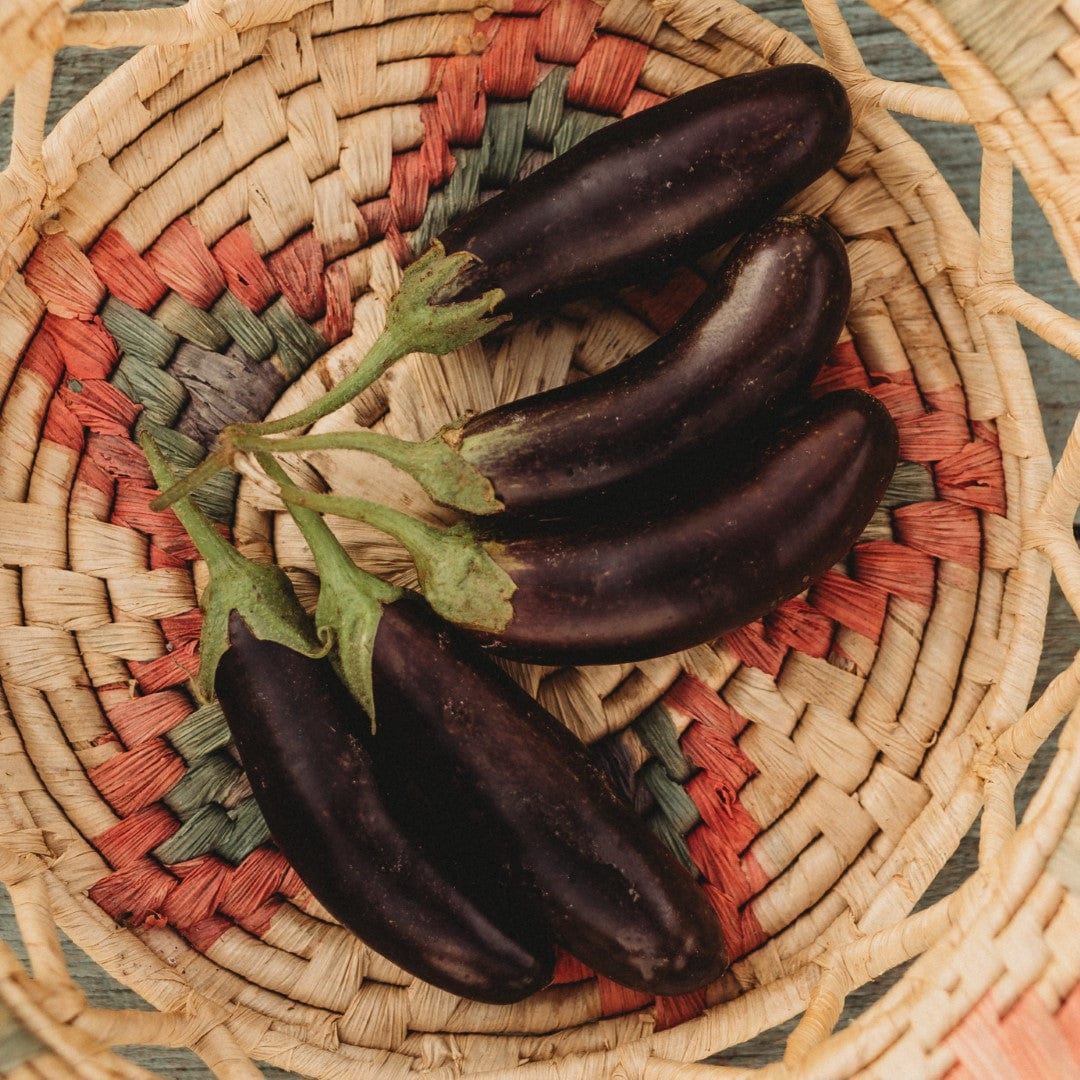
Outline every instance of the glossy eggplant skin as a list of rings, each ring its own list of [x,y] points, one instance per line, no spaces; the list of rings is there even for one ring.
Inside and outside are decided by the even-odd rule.
[[[512,620],[502,633],[478,635],[490,650],[507,657],[540,664],[594,664],[631,662],[699,645],[762,615],[803,590],[849,552],[880,501],[898,461],[898,437],[892,417],[876,398],[862,391],[846,390],[825,395],[796,413],[767,443],[735,460],[697,463],[695,474],[672,484],[670,493],[635,506],[631,499],[605,519],[580,528],[571,523],[540,530],[490,529],[484,546],[515,582]]]
[[[442,299],[468,299],[496,286],[506,293],[497,310],[519,317],[554,307],[569,298],[596,294],[636,281],[658,278],[677,261],[686,263],[765,220],[837,162],[849,143],[852,122],[849,104],[840,83],[820,66],[793,64],[719,79],[605,127],[454,221],[439,237],[447,252],[468,251],[480,259]]]
[[[515,683],[466,634],[440,620],[416,594],[408,593],[383,609],[375,641],[373,667],[376,700],[395,701],[395,719],[379,722],[374,757],[389,771],[405,767],[440,774],[440,783],[426,784],[427,804],[422,812],[433,818],[463,814],[483,824],[509,884],[524,882],[536,889],[558,942],[594,970],[626,986],[651,994],[675,994],[692,991],[718,978],[728,966],[719,922],[702,889],[629,805],[615,795],[603,773],[593,764],[583,743]]]
[[[764,426],[772,412],[807,389],[841,333],[850,299],[850,270],[842,238],[822,219],[803,215],[781,215],[745,236],[731,252],[715,281],[671,330],[643,351],[597,375],[496,407],[469,419],[460,431],[459,453],[490,480],[507,513],[552,513],[574,500],[593,497],[642,474],[646,462],[651,475],[660,475],[672,462],[700,446],[738,437],[747,428]]]
[[[453,880],[429,844],[407,833],[389,811],[365,746],[371,726],[326,660],[312,660],[276,643],[256,638],[242,618],[234,611],[229,622],[230,643],[218,666],[214,684],[239,755],[273,839],[310,890],[331,914],[372,948],[408,972],[453,993],[492,1004],[518,1001],[549,983],[555,960],[553,942],[530,894],[500,881],[474,882],[470,889]]]

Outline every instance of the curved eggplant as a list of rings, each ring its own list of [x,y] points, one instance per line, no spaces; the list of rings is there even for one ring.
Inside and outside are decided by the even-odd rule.
[[[743,238],[728,257],[718,278],[669,332],[641,352],[600,374],[490,409],[445,434],[460,455],[490,482],[506,512],[549,512],[568,501],[594,496],[643,473],[658,474],[681,456],[705,444],[714,445],[762,423],[781,405],[807,389],[843,328],[850,296],[850,270],[842,238],[823,220],[803,215],[778,216]]]
[[[439,779],[400,799],[403,814],[422,815],[427,822],[465,817],[485,831],[482,857],[494,861],[508,888],[534,887],[558,943],[596,971],[628,987],[652,994],[677,994],[695,990],[719,977],[728,966],[719,922],[702,889],[636,813],[615,795],[603,773],[592,763],[584,744],[503,672],[469,636],[440,620],[417,594],[408,592],[382,609],[372,653],[373,686],[381,717],[372,744],[373,761],[389,778],[403,771]]]
[[[482,1002],[505,1003],[520,1000],[549,983],[555,961],[551,934],[530,891],[494,878],[465,883],[431,842],[426,847],[395,819],[377,782],[366,744],[371,726],[326,660],[308,658],[278,643],[256,637],[235,610],[229,616],[229,643],[216,668],[215,687],[244,767],[273,838],[312,893],[343,924],[379,953],[409,972],[441,988]]]
[[[691,647],[752,620],[799,593],[847,553],[876,509],[898,460],[898,436],[891,416],[875,397],[857,390],[826,394],[802,410],[760,449],[731,462],[698,465],[663,497],[635,506],[631,496],[605,519],[579,528],[572,522],[530,530],[474,522],[472,531],[513,582],[512,616],[502,631],[477,635],[495,654],[539,664],[589,664],[630,662]]]
[[[677,261],[688,262],[763,221],[835,163],[847,148],[853,126],[850,107],[841,84],[820,66],[792,64],[716,80],[605,127],[454,221],[438,238],[447,253],[467,252],[477,257],[439,294],[439,305],[474,298],[496,287],[506,294],[495,309],[519,318],[567,300],[658,276]]]

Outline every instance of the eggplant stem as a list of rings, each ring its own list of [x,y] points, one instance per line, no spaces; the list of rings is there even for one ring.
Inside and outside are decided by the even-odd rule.
[[[189,497],[178,497],[172,509],[207,564],[209,580],[200,600],[204,616],[200,640],[197,692],[204,701],[213,700],[217,664],[229,645],[228,623],[232,611],[237,611],[257,637],[275,641],[303,655],[317,657],[325,655],[327,649],[314,633],[284,571],[274,564],[257,563],[247,558],[225,539]],[[161,488],[175,483],[175,475],[152,435],[144,426],[137,434],[156,482]]]
[[[163,491],[176,491],[170,502],[161,508],[157,506],[161,496],[151,502],[151,508],[157,510],[171,508],[206,563],[210,575],[223,575],[248,561],[217,530],[212,523],[188,497],[199,485],[192,485],[190,491],[182,490],[191,474],[178,482],[157,442],[143,427],[138,434],[138,441],[145,454],[156,484]]]
[[[421,352],[443,355],[474,341],[509,319],[510,315],[495,315],[492,310],[506,297],[502,289],[493,289],[472,300],[448,301],[441,298],[453,295],[453,284],[477,258],[466,252],[447,254],[436,239],[424,254],[406,269],[399,288],[389,305],[385,327],[358,366],[339,383],[307,406],[287,416],[258,423],[228,425],[223,431],[229,439],[234,435],[276,435],[304,428],[346,405],[378,379],[397,360],[410,353]]]
[[[348,450],[369,453],[386,461],[415,479],[424,491],[438,504],[467,513],[481,515],[496,513],[503,508],[489,480],[477,469],[462,458],[448,443],[441,432],[423,442],[415,442],[368,430],[326,432],[290,437],[267,437],[238,433],[231,437],[231,445],[239,451],[275,454],[312,452],[322,450]]]
[[[303,491],[294,485],[284,470],[271,454],[255,450],[256,458],[261,468],[279,488],[288,511],[296,523],[312,553],[322,583],[338,582],[351,588],[359,588],[381,602],[387,602],[399,595],[401,590],[389,584],[355,564],[319,512],[290,497],[293,491]]]
[[[420,589],[433,609],[448,621],[472,629],[495,633],[504,630],[514,614],[510,599],[516,587],[508,574],[493,558],[481,542],[464,523],[446,529],[433,527],[393,508],[360,497],[323,494],[304,490],[290,483],[279,484],[280,494],[287,505],[364,522],[397,540],[404,546],[416,567]]]
[[[286,508],[296,523],[313,555],[320,580],[319,594],[315,614],[316,630],[322,640],[332,643],[331,662],[350,691],[368,716],[374,732],[376,711],[373,686],[372,663],[375,637],[384,604],[391,603],[401,595],[402,590],[371,574],[355,564],[319,513],[292,501],[286,501]],[[269,453],[257,452],[256,459],[268,477],[284,491],[293,487],[282,466]]]
[[[219,472],[231,466],[232,453],[224,446],[220,446],[179,480],[166,484],[158,481],[161,492],[150,504],[151,509],[158,512],[171,508],[176,509],[179,504]]]

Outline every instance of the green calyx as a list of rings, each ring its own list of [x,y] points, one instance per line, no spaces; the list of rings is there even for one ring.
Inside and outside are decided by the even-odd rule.
[[[315,658],[326,655],[327,648],[314,631],[311,621],[297,599],[287,575],[277,565],[256,563],[241,555],[187,497],[178,500],[172,508],[208,566],[209,580],[200,600],[204,618],[200,642],[200,666],[196,690],[203,701],[213,700],[216,670],[221,657],[229,646],[228,625],[230,614],[237,611],[257,638],[276,642],[303,655]],[[138,435],[158,488],[165,489],[177,479],[145,424]]]
[[[304,490],[291,484],[282,484],[279,489],[287,505],[305,508],[317,514],[331,514],[364,522],[398,540],[406,548],[416,567],[421,592],[434,611],[452,623],[471,629],[495,633],[506,628],[513,616],[512,596],[516,588],[512,579],[465,523],[443,529],[432,527],[401,512],[361,498],[321,494]]]
[[[363,570],[353,563],[335,535],[318,513],[285,497],[286,506],[313,554],[320,583],[314,618],[318,635],[331,650],[329,659],[353,696],[367,714],[374,730],[376,715],[372,671],[372,659],[376,634],[384,605],[394,602],[404,591]],[[283,469],[268,453],[258,453],[257,458],[264,471],[279,487],[283,494],[294,489]]]
[[[231,463],[237,440],[244,436],[265,436],[297,431],[345,406],[371,385],[397,361],[409,353],[424,352],[441,355],[472,342],[508,320],[511,316],[493,312],[505,295],[502,289],[493,289],[472,300],[454,301],[453,296],[468,268],[479,260],[465,251],[447,255],[439,240],[405,270],[399,289],[389,304],[385,328],[358,366],[339,383],[309,405],[288,416],[257,423],[228,424],[219,434],[218,447],[194,472],[183,488],[166,487],[153,505],[158,511],[172,505]]]
[[[455,291],[467,277],[468,269],[479,262],[476,256],[464,251],[448,254],[436,238],[419,258],[406,269],[399,289],[388,308],[386,331],[399,341],[406,343],[410,352],[425,352],[442,355],[476,340],[510,319],[508,314],[494,315],[494,308],[506,297],[502,289],[492,289],[474,299],[465,301],[454,300]]]

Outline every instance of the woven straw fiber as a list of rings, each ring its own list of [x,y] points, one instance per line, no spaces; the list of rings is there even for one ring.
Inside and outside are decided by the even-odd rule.
[[[1012,277],[1011,196],[1014,167],[1024,171],[1072,259],[1069,186],[1080,7],[1047,0],[1017,28],[1007,14],[1022,5],[873,0],[942,66],[949,89],[886,82],[867,72],[833,0],[804,0],[822,55],[733,0],[531,0],[473,8],[456,0],[211,2],[140,12],[105,12],[27,0],[0,11],[0,90],[14,90],[14,148],[0,183],[0,674],[0,862],[32,968],[0,946],[0,1066],[15,1078],[149,1076],[110,1049],[123,1044],[191,1047],[220,1078],[258,1077],[257,1061],[316,1077],[496,1076],[660,1080],[723,1076],[1075,1077],[1080,1069],[1080,661],[1060,672],[1030,705],[1052,574],[1080,609],[1080,566],[1071,525],[1080,497],[1080,435],[1053,469],[1017,323],[1080,356],[1078,326],[1017,286]],[[150,510],[154,487],[130,432],[140,410],[172,430],[173,459],[195,463],[224,422],[291,412],[351,369],[376,334],[404,264],[449,217],[604,123],[704,81],[760,66],[818,58],[844,81],[855,106],[857,131],[839,167],[798,198],[799,209],[825,214],[846,238],[855,282],[849,325],[818,385],[868,387],[897,418],[904,462],[884,504],[850,558],[772,616],[701,648],[633,666],[511,672],[593,745],[661,834],[701,875],[736,958],[729,974],[700,994],[654,1001],[618,988],[566,958],[552,987],[514,1007],[470,1004],[412,980],[332,923],[270,843],[215,706],[194,707],[202,568],[173,515]],[[689,267],[659,294],[631,293],[621,307],[582,306],[442,358],[410,356],[319,431],[362,427],[419,438],[463,413],[615,364],[655,337],[695,292],[700,273]],[[310,600],[315,586],[308,554],[258,472],[245,464],[198,496],[246,553],[279,561]],[[983,144],[981,215],[977,230],[929,159],[889,112],[975,125]],[[54,52],[64,44],[146,46],[41,138]],[[304,457],[309,480],[447,521],[396,473],[331,452]],[[66,969],[57,928],[153,1007],[119,1012],[88,1003]],[[693,1064],[800,1014],[783,1060],[756,1071]],[[912,914],[920,897],[981,812],[980,870],[951,896]],[[397,581],[411,580],[404,553],[368,529],[334,521],[357,561]],[[1061,719],[1069,715],[1050,774],[1018,827],[1012,798],[1017,777]],[[832,1033],[849,992],[914,959],[895,987],[841,1032]],[[1008,47],[1022,33],[1055,55],[1019,66]]]

